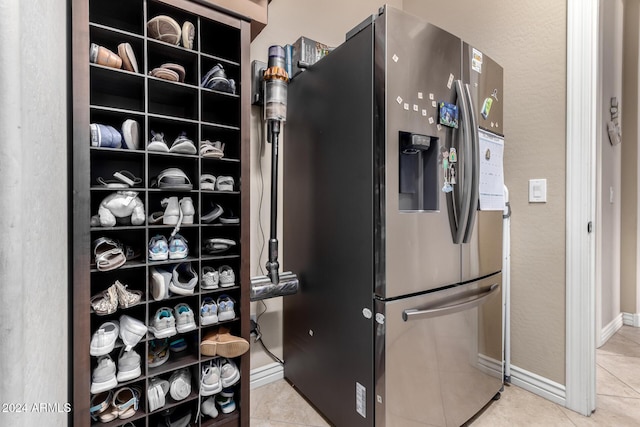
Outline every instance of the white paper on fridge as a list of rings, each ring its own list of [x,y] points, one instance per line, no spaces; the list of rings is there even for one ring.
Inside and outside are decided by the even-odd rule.
[[[502,137],[480,130],[479,131],[479,155],[480,159],[479,176],[479,198],[480,210],[498,210],[502,211],[504,208],[504,184],[503,163],[504,141]]]

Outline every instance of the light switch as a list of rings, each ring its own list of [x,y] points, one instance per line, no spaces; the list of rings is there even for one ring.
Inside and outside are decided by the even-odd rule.
[[[530,179],[529,182],[529,202],[534,203],[546,203],[547,185],[547,179]]]

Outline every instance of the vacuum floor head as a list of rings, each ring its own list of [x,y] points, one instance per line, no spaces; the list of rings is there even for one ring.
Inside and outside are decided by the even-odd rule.
[[[279,282],[276,284],[272,283],[271,279],[266,276],[258,276],[251,279],[251,285],[250,300],[255,301],[282,296],[291,295],[297,293],[299,286],[299,282],[297,276],[291,272],[284,272],[279,274]]]

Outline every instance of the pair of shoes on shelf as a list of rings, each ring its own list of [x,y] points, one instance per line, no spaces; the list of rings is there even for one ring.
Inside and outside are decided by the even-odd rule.
[[[133,150],[139,149],[140,141],[140,125],[136,120],[130,119],[126,119],[121,126],[121,131],[110,125],[95,123],[90,124],[90,135],[91,147],[123,148]]]
[[[188,256],[189,250],[187,245],[188,241],[180,234],[176,234],[167,241],[166,237],[162,235],[157,235],[152,238],[149,243],[149,261],[161,261],[171,259],[183,259]]]
[[[150,76],[174,82],[185,82],[186,70],[182,65],[174,63],[165,63],[153,69],[149,73]]]
[[[105,188],[116,189],[127,189],[131,187],[136,187],[142,185],[142,178],[136,176],[131,172],[127,170],[120,170],[113,173],[113,178],[108,178],[98,177],[96,180],[97,184]]]
[[[222,413],[227,414],[231,413],[237,408],[234,399],[233,400],[234,393],[232,389],[224,389],[217,394],[203,401],[201,405],[201,410],[203,414],[212,418],[215,418],[220,414],[216,406],[219,406]]]
[[[125,245],[117,240],[103,236],[95,240],[92,245],[93,247],[94,259],[96,267],[99,271],[109,271],[117,268],[123,265],[128,260],[132,260],[140,257],[141,253],[130,246]]]
[[[219,287],[230,287],[235,285],[235,275],[233,270],[229,265],[224,265],[216,269],[208,266],[202,267],[201,282],[201,290],[216,289]]]
[[[131,72],[138,73],[138,64],[132,46],[128,43],[120,43],[117,48],[118,52],[117,54],[106,48],[95,43],[91,43],[89,57],[91,62],[96,64],[118,69],[122,68]]]
[[[133,349],[127,351],[122,347],[118,357],[117,376],[116,373],[116,365],[109,355],[100,356],[94,369],[92,375],[92,381],[90,391],[93,394],[101,393],[113,389],[120,383],[135,379],[141,375],[141,356]]]
[[[138,387],[123,387],[114,393],[111,391],[101,393],[93,396],[91,402],[90,413],[93,420],[99,420],[104,423],[108,423],[117,419],[127,419],[134,416],[139,407],[141,391]]]
[[[159,308],[153,317],[150,321],[149,331],[158,339],[167,338],[175,335],[178,333],[184,333],[192,331],[196,329],[196,325],[193,311],[186,303],[178,303],[174,309],[166,307]]]
[[[220,393],[224,388],[228,388],[237,383],[240,378],[240,373],[236,365],[232,360],[223,357],[214,359],[202,366],[200,385],[200,396],[209,396]]]
[[[224,148],[225,144],[219,141],[212,142],[208,140],[200,141],[200,156],[208,158],[224,158]]]
[[[223,294],[215,301],[210,297],[205,297],[202,302],[200,315],[201,325],[204,326],[211,325],[220,322],[231,320],[235,318],[235,312],[234,308],[235,302],[230,296]],[[212,349],[210,346],[208,352],[213,354],[206,354],[213,357],[215,354],[215,345]]]
[[[236,245],[236,243],[234,240],[223,238],[210,238],[203,241],[202,251],[204,254],[213,255],[227,251]]]
[[[119,321],[109,321],[104,323],[96,330],[92,336],[90,344],[90,356],[101,356],[109,354],[114,348],[118,337],[120,337],[125,346],[126,351],[131,350],[142,338],[147,333],[147,328],[143,322],[127,315],[121,315]]]
[[[213,90],[232,94],[236,94],[236,87],[234,79],[228,79],[225,70],[221,64],[214,65],[201,80],[201,87]]]
[[[163,190],[193,190],[193,185],[188,176],[179,168],[172,167],[163,170],[154,178],[151,181],[151,186]]]
[[[220,327],[219,329],[205,335],[200,344],[200,348],[202,355],[209,356],[220,356],[230,358],[239,357],[248,351],[250,346],[247,340],[241,337],[231,335],[228,328]]]
[[[185,21],[181,27],[175,19],[166,15],[158,15],[149,20],[147,24],[147,33],[149,37],[174,45],[181,45],[187,49],[193,49],[195,36],[195,26],[190,21]]]
[[[126,285],[117,280],[117,281],[106,290],[92,297],[90,301],[92,308],[97,315],[107,315],[112,314],[116,311],[118,307],[123,308],[128,308],[141,302],[142,296],[142,291],[138,290],[128,290]]]
[[[149,151],[172,153],[187,154],[195,155],[198,152],[192,140],[188,138],[186,132],[182,132],[176,138],[170,148],[169,147],[164,137],[164,133],[151,131],[152,137],[147,147]]]
[[[235,182],[233,177],[229,176],[218,176],[217,179],[214,175],[208,174],[202,174],[200,178],[200,185],[202,190],[219,191],[234,191],[234,186]]]
[[[219,204],[213,204],[212,210],[201,217],[201,222],[209,224],[217,220],[222,224],[238,224],[240,221],[238,217],[234,215],[232,210],[225,211]],[[205,184],[201,184],[202,187]]]
[[[195,287],[198,282],[198,277],[190,262],[178,264],[177,266],[168,266],[164,268],[156,267],[150,267],[150,279],[149,283],[151,295],[156,302],[170,297],[171,293],[186,296],[193,295]]]

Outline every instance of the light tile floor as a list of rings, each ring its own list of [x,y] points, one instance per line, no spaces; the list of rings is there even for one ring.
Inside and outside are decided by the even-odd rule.
[[[640,426],[640,328],[623,326],[604,346],[597,350],[597,411],[589,417],[584,417],[515,386],[506,386],[500,400],[493,402],[468,425],[473,427],[556,426],[579,427],[588,426],[609,427]],[[251,391],[251,427],[323,427],[329,425],[284,379]]]

